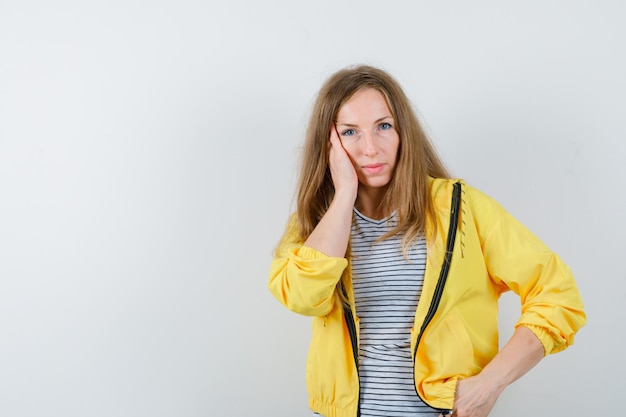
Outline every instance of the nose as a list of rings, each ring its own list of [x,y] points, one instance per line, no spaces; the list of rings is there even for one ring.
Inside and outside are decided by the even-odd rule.
[[[374,132],[364,132],[362,139],[362,151],[364,155],[369,156],[375,156],[379,150],[376,142],[376,138]]]

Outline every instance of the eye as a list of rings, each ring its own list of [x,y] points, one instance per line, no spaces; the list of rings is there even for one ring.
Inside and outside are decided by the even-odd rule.
[[[343,132],[342,131],[342,136],[354,136],[356,133],[357,132],[353,129],[348,129]]]
[[[392,128],[392,125],[390,123],[384,122],[380,124],[379,127],[382,130],[387,130]]]

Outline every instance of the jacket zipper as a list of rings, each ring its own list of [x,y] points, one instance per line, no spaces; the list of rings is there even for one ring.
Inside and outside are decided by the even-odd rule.
[[[359,381],[359,390],[357,408],[357,417],[360,417],[360,388],[359,365],[359,359],[357,337],[355,319],[352,313],[351,309],[349,305],[344,305],[344,315],[346,319],[346,323],[349,333],[351,341],[355,365],[357,373],[357,377]]]
[[[421,340],[423,333],[433,318],[436,312],[440,302],[449,271],[455,242],[460,208],[461,194],[461,182],[456,182],[454,186],[451,205],[450,220],[443,265],[442,266],[439,277],[429,309],[420,330],[413,353],[413,357],[416,358],[417,349]],[[428,405],[428,404],[419,394],[416,388],[416,393],[423,402]],[[440,410],[445,415],[452,410],[444,410]]]

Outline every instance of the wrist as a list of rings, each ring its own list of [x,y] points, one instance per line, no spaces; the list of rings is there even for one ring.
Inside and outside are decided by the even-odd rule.
[[[495,371],[487,366],[478,376],[483,380],[483,384],[488,388],[489,392],[498,396],[499,396],[512,381],[509,381],[506,374]]]
[[[337,189],[333,198],[333,203],[343,204],[348,205],[352,208],[354,206],[357,196],[357,188],[353,189],[340,188],[342,189]]]

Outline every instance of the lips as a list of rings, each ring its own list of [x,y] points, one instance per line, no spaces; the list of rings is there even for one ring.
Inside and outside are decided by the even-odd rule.
[[[375,174],[380,172],[381,171],[382,171],[385,165],[384,163],[375,163],[377,164],[372,164],[364,165],[362,168],[367,172],[371,174]]]

